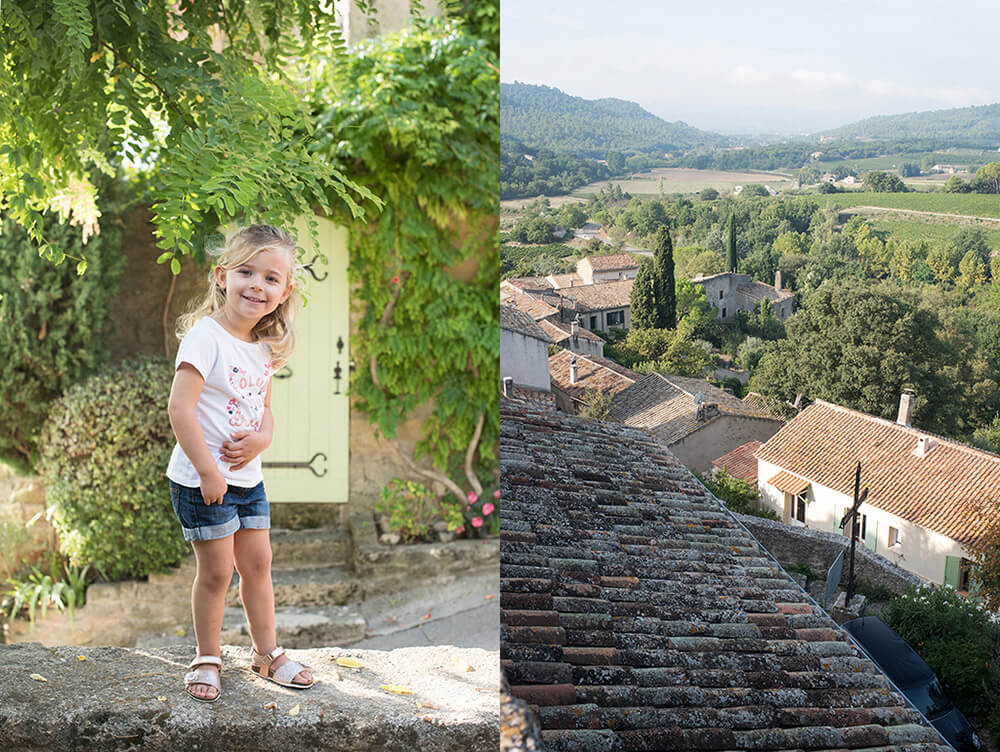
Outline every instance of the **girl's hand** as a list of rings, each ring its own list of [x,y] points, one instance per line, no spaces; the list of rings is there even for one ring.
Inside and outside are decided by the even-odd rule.
[[[262,432],[247,430],[242,430],[230,434],[234,441],[223,441],[221,459],[229,465],[231,470],[236,471],[243,468],[269,446],[269,440]]]
[[[228,487],[224,477],[218,469],[213,467],[206,475],[202,475],[200,485],[202,494],[207,506],[216,503],[221,504]]]

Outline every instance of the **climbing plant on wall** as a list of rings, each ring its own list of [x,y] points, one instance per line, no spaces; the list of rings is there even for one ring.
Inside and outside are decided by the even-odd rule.
[[[498,400],[499,364],[497,207],[499,192],[499,91],[496,49],[457,21],[425,20],[408,30],[368,42],[316,84],[314,99],[321,136],[315,147],[353,165],[351,178],[384,199],[385,206],[372,222],[351,224],[351,272],[364,313],[352,342],[358,364],[353,387],[357,406],[366,411],[384,435],[392,439],[397,424],[419,405],[434,400],[415,459],[429,454],[437,470],[418,470],[412,458],[402,455],[415,471],[439,480],[461,499],[468,489],[480,494],[479,473],[495,467],[499,422]],[[464,474],[469,485],[451,480]]]

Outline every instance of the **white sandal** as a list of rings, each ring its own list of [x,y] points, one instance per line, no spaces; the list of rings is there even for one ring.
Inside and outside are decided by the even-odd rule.
[[[250,669],[256,674],[264,678],[286,687],[300,689],[311,688],[315,683],[315,678],[307,684],[293,682],[292,679],[300,672],[304,670],[311,670],[311,667],[302,664],[290,659],[275,670],[270,667],[274,660],[285,653],[284,647],[277,647],[265,655],[252,648],[253,656]],[[260,660],[262,665],[258,665],[257,660]]]
[[[194,699],[204,702],[215,702],[221,695],[221,688],[220,677],[222,665],[221,657],[211,656],[197,656],[187,667],[192,668],[200,664],[210,664],[218,667],[218,673],[206,668],[191,671],[184,675],[185,691]],[[216,694],[212,697],[199,697],[191,692],[192,684],[204,684],[216,688]]]

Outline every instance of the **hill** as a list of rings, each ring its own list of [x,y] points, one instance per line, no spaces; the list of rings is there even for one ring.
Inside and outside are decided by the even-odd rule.
[[[636,103],[612,98],[589,100],[569,95],[556,88],[516,83],[510,84],[501,83],[501,137],[506,140],[513,139],[532,146],[604,159],[609,151],[632,152],[664,152],[684,150],[699,146],[727,146],[730,140],[722,135],[697,129],[679,121],[670,123],[648,112]]]
[[[996,104],[873,117],[813,135],[820,137],[832,137],[838,139],[877,139],[900,140],[923,139],[944,139],[954,146],[986,147],[995,148],[1000,145],[1000,103]]]

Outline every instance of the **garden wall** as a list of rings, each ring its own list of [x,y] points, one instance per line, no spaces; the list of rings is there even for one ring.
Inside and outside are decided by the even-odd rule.
[[[819,577],[825,577],[827,571],[840,551],[846,551],[843,578],[848,576],[849,538],[838,534],[806,528],[788,526],[780,522],[749,515],[735,514],[737,518],[772,555],[786,568],[802,561]],[[855,550],[855,572],[858,580],[869,585],[883,587],[894,593],[901,593],[910,585],[920,586],[923,582],[921,578],[901,568],[889,560],[859,544]]]

